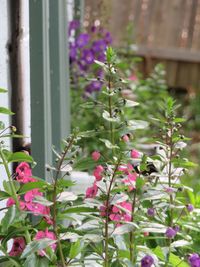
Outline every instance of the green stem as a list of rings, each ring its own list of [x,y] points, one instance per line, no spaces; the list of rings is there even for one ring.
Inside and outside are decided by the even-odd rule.
[[[1,147],[0,149],[0,155],[2,159],[3,164],[7,175],[8,179],[9,180],[12,192],[12,195],[15,201],[16,205],[17,208],[20,209],[20,205],[19,201],[13,181],[8,165],[3,152]],[[29,243],[31,242],[31,238],[28,230],[25,230],[25,234],[26,242]]]
[[[104,267],[109,267],[109,255],[108,250],[109,236],[108,232],[109,220],[109,208],[110,196],[112,185],[114,181],[116,172],[117,172],[119,165],[121,161],[121,157],[115,167],[110,183],[107,193],[106,203],[105,206],[106,210],[106,214],[105,231],[105,244],[104,251],[105,255],[104,260]]]
[[[132,230],[129,235],[129,246],[130,256],[130,260],[133,264],[134,260],[134,244],[133,246],[134,242],[134,233]],[[135,204],[136,200],[136,194],[137,192],[135,188],[134,193],[132,204],[131,220],[132,223],[134,219]]]
[[[57,194],[57,185],[58,179],[62,166],[64,160],[66,155],[71,147],[74,141],[75,137],[75,134],[71,139],[68,145],[65,149],[60,160],[58,164],[57,171],[55,177],[54,187],[53,192],[53,205],[52,209],[53,215],[53,227],[56,237],[58,245],[58,248],[62,264],[62,267],[65,267],[66,265],[66,264],[63,253],[61,243],[59,236],[59,234],[57,228],[56,215],[57,217],[57,200],[56,202]]]
[[[14,198],[16,205],[19,210],[20,206],[17,194],[16,193],[15,185],[14,185],[13,181],[8,165],[3,152],[1,147],[0,150],[0,154],[5,170],[10,184],[13,198]]]

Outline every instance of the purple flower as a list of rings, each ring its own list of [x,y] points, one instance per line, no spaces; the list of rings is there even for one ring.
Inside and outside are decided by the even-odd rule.
[[[87,49],[84,49],[82,52],[82,60],[85,61],[86,64],[92,64],[94,61],[94,56],[91,50]]]
[[[89,41],[90,37],[87,33],[80,33],[75,42],[77,47],[80,48],[81,48],[87,45]]]
[[[110,32],[106,32],[104,38],[104,39],[106,43],[107,44],[111,44],[112,42],[112,38]]]
[[[192,212],[194,210],[194,206],[191,204],[187,204],[186,207],[187,208],[188,212]]]
[[[71,34],[72,30],[77,30],[80,26],[80,21],[78,20],[72,20],[69,24],[69,36]]]
[[[95,91],[99,91],[101,89],[102,83],[98,81],[94,81],[92,82],[88,85],[85,87],[87,88],[85,88],[87,92],[91,93]]]
[[[168,239],[174,238],[177,233],[176,229],[172,228],[173,227],[168,227],[165,234],[167,238],[170,238]]]
[[[77,50],[75,46],[74,45],[70,45],[70,50],[69,54],[70,56],[70,60],[73,61],[76,59],[77,54]]]
[[[143,257],[141,261],[141,267],[151,267],[154,263],[154,259],[151,257],[153,256],[147,255]]]
[[[148,208],[147,213],[148,216],[153,217],[155,215],[155,211],[154,208]]]
[[[105,51],[107,46],[105,42],[106,41],[99,39],[101,40],[94,41],[92,45],[92,49],[95,53],[100,52],[104,52]]]
[[[191,267],[200,267],[200,258],[198,254],[195,253],[191,255],[188,260],[189,260],[189,263]]]

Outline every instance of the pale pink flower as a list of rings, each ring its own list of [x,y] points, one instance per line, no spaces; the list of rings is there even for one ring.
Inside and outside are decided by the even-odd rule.
[[[22,162],[17,166],[16,171],[16,178],[18,182],[25,183],[32,182],[34,180],[35,182],[35,179],[32,178],[32,171],[28,163],[24,162]]]
[[[95,150],[92,154],[92,158],[94,161],[98,161],[101,156],[100,152],[96,151]]]
[[[131,173],[132,172],[128,173],[128,174],[127,178],[123,179],[122,181],[126,186],[127,184],[130,192],[132,190],[135,189],[135,184],[137,177],[137,173],[133,172],[135,173]]]
[[[138,151],[134,149],[132,150],[131,151],[131,158],[139,158],[140,156],[140,155],[139,151]]]
[[[137,81],[138,79],[136,75],[134,74],[133,74],[128,78],[132,81]]]
[[[45,231],[38,231],[36,235],[35,236],[35,240],[39,240],[44,238],[48,238],[54,240],[56,240],[56,237],[54,233],[53,232],[49,232],[47,228]],[[55,242],[54,244],[51,244],[50,247],[51,247],[53,251],[55,251],[57,246]],[[40,256],[44,256],[45,254],[45,250],[42,250],[38,251],[38,252]]]
[[[133,167],[129,162],[128,164],[120,165],[118,169],[118,170],[123,172],[123,173],[128,175],[133,169]]]
[[[9,253],[9,256],[16,257],[16,256],[20,256],[22,253],[26,245],[25,241],[23,237],[16,237],[13,242],[12,248],[11,249]]]
[[[103,174],[104,169],[103,166],[99,165],[98,165],[93,172],[94,177],[95,175],[96,181],[100,181],[103,177],[102,172]]]
[[[98,189],[98,188],[95,182],[94,182],[93,186],[88,188],[87,187],[86,194],[86,198],[93,198],[97,195]]]
[[[124,135],[123,134],[122,139],[124,142],[128,142],[129,140],[129,136],[128,135]]]

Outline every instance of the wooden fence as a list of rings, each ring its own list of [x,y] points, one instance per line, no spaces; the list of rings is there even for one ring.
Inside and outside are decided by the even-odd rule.
[[[128,43],[136,46],[135,54],[145,58],[143,68],[150,72],[156,63],[161,62],[165,64],[167,72],[167,81],[170,87],[180,87],[185,88],[191,91],[200,91],[200,0],[85,0],[84,19],[85,27],[89,26],[93,23],[100,23],[110,31],[113,37],[114,45],[118,47],[126,47]]]

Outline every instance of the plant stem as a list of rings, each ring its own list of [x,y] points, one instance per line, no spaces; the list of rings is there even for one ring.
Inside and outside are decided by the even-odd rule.
[[[134,234],[132,230],[129,235],[129,245],[130,257],[130,261],[133,262],[134,262],[134,245],[133,247],[134,239]],[[132,204],[131,220],[132,223],[134,218],[135,204],[136,198],[136,194],[137,192],[135,187],[134,194]]]
[[[111,178],[110,184],[107,193],[106,203],[105,206],[106,210],[106,214],[105,231],[105,245],[104,250],[105,254],[104,261],[104,267],[109,267],[109,254],[108,250],[109,236],[108,230],[109,222],[109,209],[110,203],[109,205],[110,200],[110,196],[112,185],[114,181],[116,172],[117,172],[119,165],[121,161],[121,157],[115,167],[113,174]]]
[[[1,146],[0,148],[0,156],[1,156],[4,167],[9,181],[11,187],[12,195],[15,201],[16,205],[19,210],[20,206],[17,194],[16,193],[15,185],[14,185],[10,171],[6,160],[3,152]]]
[[[56,237],[58,245],[58,248],[62,264],[62,267],[65,267],[66,265],[62,249],[61,242],[59,236],[59,234],[57,228],[56,215],[57,217],[57,200],[56,202],[57,194],[57,183],[59,175],[61,171],[62,165],[66,155],[71,147],[74,141],[75,137],[75,134],[71,139],[68,145],[65,149],[60,160],[59,159],[57,170],[55,176],[53,194],[53,205],[52,209],[53,215],[53,227]]]
[[[169,142],[167,142],[167,144],[169,148],[168,160],[169,160],[168,178],[168,186],[171,187],[172,164],[173,150],[173,141],[172,139],[173,129],[172,127],[174,126],[170,126],[169,138]],[[172,227],[173,227],[173,197],[170,193],[170,209],[169,214],[170,212],[169,219],[169,226]],[[171,250],[171,239],[170,238],[168,242],[169,252],[168,250],[166,265],[164,266],[168,267],[169,263],[170,256]]]

